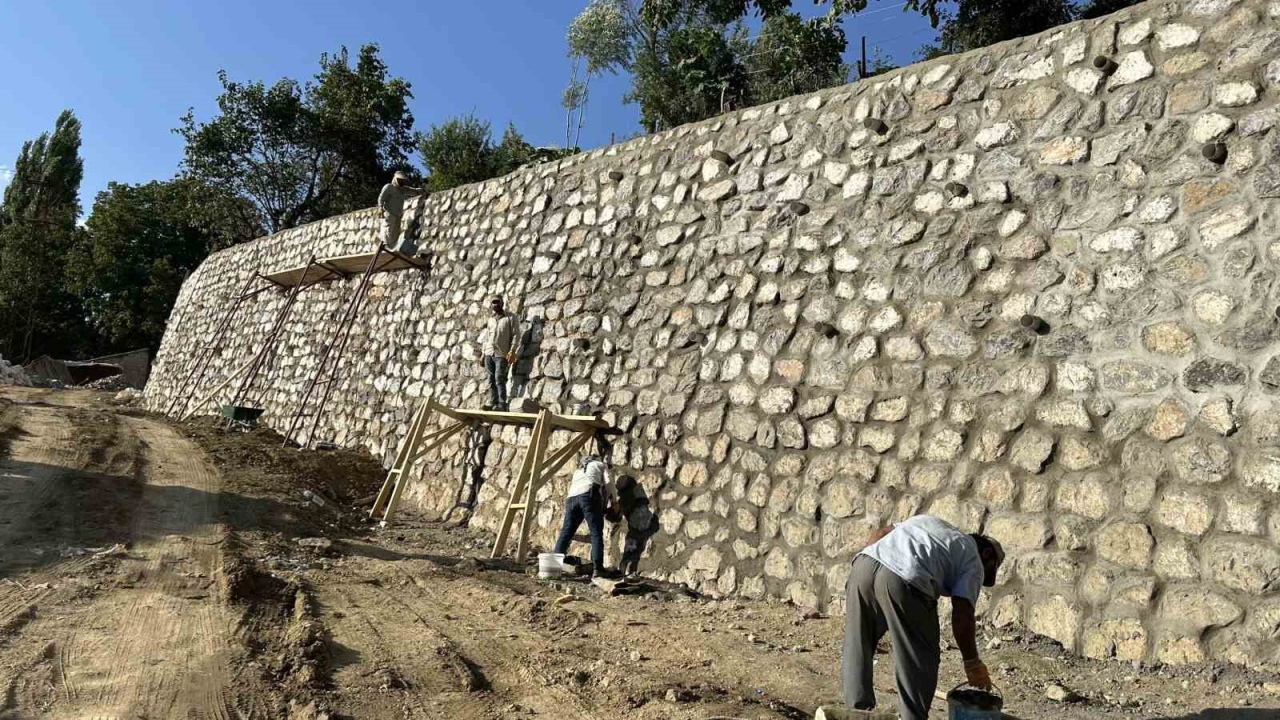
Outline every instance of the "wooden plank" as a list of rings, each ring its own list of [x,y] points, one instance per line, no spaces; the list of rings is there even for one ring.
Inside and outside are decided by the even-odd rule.
[[[517,509],[525,509],[526,505],[522,501],[522,497],[531,478],[535,459],[535,446],[538,435],[536,428],[530,439],[530,444],[527,449],[509,496],[507,507],[503,514],[503,518],[491,553],[491,558],[498,558],[503,554]]]
[[[483,410],[465,409],[451,409],[458,416],[497,424],[512,425],[523,425],[530,426],[534,425],[541,414]],[[608,429],[608,422],[594,416],[576,415],[562,415],[548,412],[548,421],[552,427],[582,431],[589,429]]]
[[[582,449],[584,445],[592,439],[592,434],[588,432],[583,432],[576,437],[544,462],[542,466],[535,472],[535,493],[567,462]]]
[[[463,421],[437,430],[422,439],[419,444],[424,443],[430,443],[427,447],[418,450],[410,457],[406,463],[406,467],[415,463],[439,445],[436,441],[444,436],[454,434],[459,430],[470,426],[470,423]],[[458,425],[464,426],[459,429]]]
[[[529,533],[532,523],[534,512],[534,502],[537,490],[537,485],[534,479],[539,468],[543,467],[548,443],[551,432],[551,413],[543,409],[539,414],[539,420],[534,429],[534,460],[532,464],[532,474],[526,490],[525,508],[522,512],[521,529],[515,558],[517,562],[524,562],[528,549]]]
[[[222,381],[199,400],[194,405],[190,406],[180,419],[180,421],[185,421],[197,412],[217,394],[250,368],[254,360],[250,360]]]
[[[392,467],[385,480],[383,485],[378,494],[370,511],[370,518],[375,517],[389,499],[394,488],[404,476],[405,464],[401,461],[403,456],[413,451],[431,412],[431,404],[429,400],[421,405],[415,412],[403,445],[398,451]]]
[[[393,490],[382,520],[383,524],[388,522],[397,508],[403,489],[408,483],[408,473],[401,473]],[[459,423],[450,428],[448,432],[426,447],[427,451],[435,448],[447,441],[463,429],[467,427],[467,423]]]
[[[316,265],[325,271],[322,275],[315,277],[308,276],[304,285],[309,286],[315,284],[349,277],[362,274],[376,253],[363,253],[317,260]],[[428,260],[383,250],[383,254],[386,260],[380,260],[374,272],[390,272],[409,269],[424,269],[428,267]],[[292,287],[302,282],[302,276],[306,268],[304,265],[263,275],[263,278],[284,287]]]

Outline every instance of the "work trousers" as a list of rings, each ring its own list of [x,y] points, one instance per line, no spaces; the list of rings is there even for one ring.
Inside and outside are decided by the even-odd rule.
[[[887,631],[890,636],[899,701],[898,712],[902,720],[927,720],[937,683],[940,655],[937,600],[911,585],[870,557],[860,554],[855,560],[847,583],[845,628],[842,661],[842,680],[845,705],[851,709],[870,710],[876,706],[873,684],[873,663],[879,641]]]
[[[563,524],[553,552],[565,554],[583,520],[587,523],[590,534],[591,556],[594,571],[598,572],[604,568],[604,503],[602,490],[594,489],[587,493],[566,499]]]
[[[506,410],[508,405],[507,387],[508,375],[508,364],[505,357],[492,355],[486,355],[483,361],[485,370],[488,376],[490,404],[497,410]]]
[[[417,241],[407,236],[401,238],[401,218],[384,214],[384,224],[382,240],[383,245],[387,248],[408,256],[413,256],[417,254]]]

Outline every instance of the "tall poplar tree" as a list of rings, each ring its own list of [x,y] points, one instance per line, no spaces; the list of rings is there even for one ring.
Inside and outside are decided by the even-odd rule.
[[[24,144],[14,166],[14,173],[0,205],[0,316],[8,320],[0,325],[0,355],[23,361],[39,354],[74,354],[87,341],[84,334],[69,330],[84,324],[75,296],[68,291],[66,276],[67,259],[80,231],[75,224],[80,213],[79,192],[84,170],[80,153],[82,125],[71,110],[61,112],[52,131]]]

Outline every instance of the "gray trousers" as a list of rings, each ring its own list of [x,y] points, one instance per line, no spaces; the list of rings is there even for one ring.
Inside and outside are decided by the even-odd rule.
[[[860,555],[855,558],[847,584],[845,629],[842,659],[842,681],[845,704],[851,709],[870,710],[876,706],[873,684],[873,662],[879,641],[887,631],[891,640],[896,682],[899,697],[898,712],[903,720],[927,720],[937,683],[940,658],[937,600],[909,584],[871,557]]]

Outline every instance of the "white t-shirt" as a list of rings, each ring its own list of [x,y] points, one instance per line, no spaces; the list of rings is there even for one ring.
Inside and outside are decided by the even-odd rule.
[[[604,462],[597,460],[588,463],[586,467],[577,469],[572,478],[566,497],[570,498],[587,494],[595,484],[603,487],[605,500],[609,502],[616,498],[616,490],[609,475],[607,467]]]
[[[965,598],[976,605],[984,577],[984,570],[975,539],[940,519],[926,515],[920,515],[897,524],[889,534],[860,553],[869,556],[910,584],[934,598],[941,596]]]

